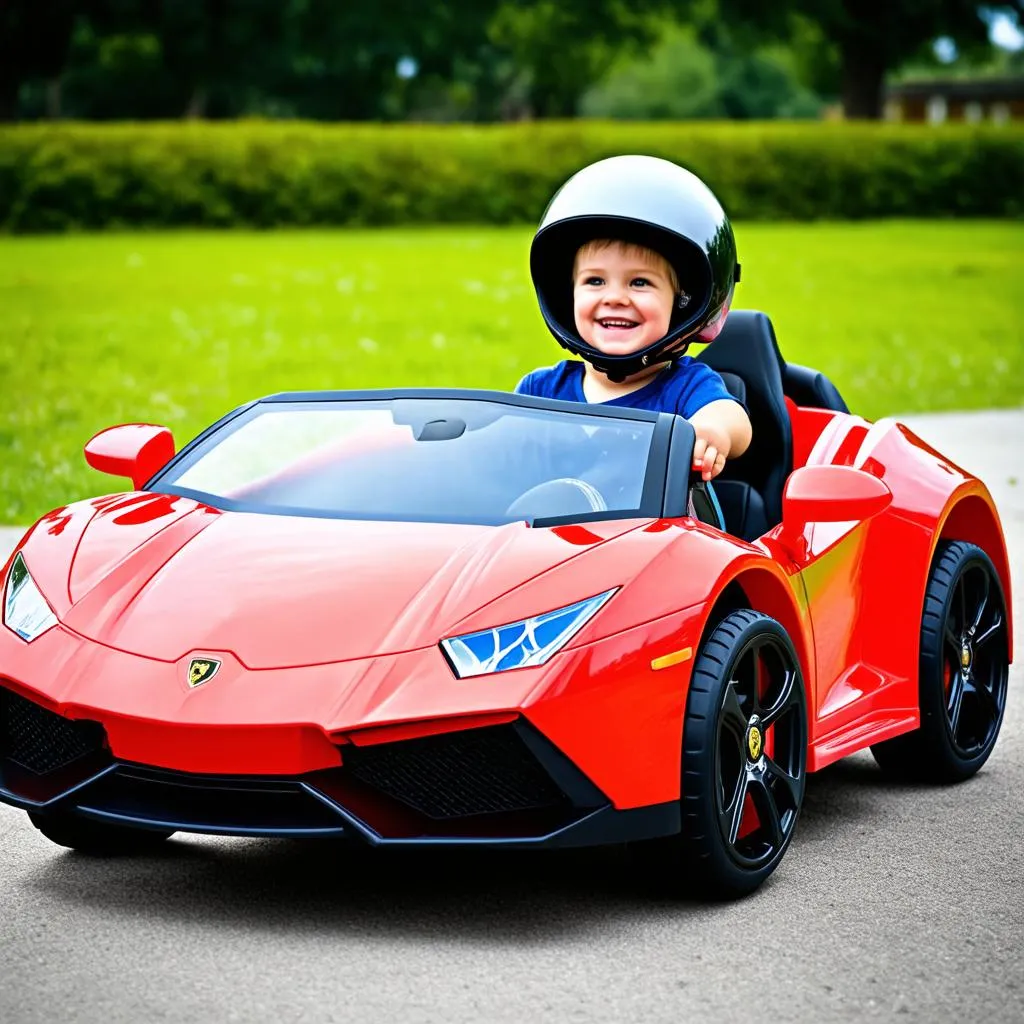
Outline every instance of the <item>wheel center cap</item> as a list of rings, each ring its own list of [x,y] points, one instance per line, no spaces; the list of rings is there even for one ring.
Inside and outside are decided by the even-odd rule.
[[[960,656],[961,666],[965,672],[969,670],[972,662],[972,653],[969,646],[965,642],[961,648]]]
[[[747,737],[747,743],[748,753],[751,761],[757,761],[761,755],[763,747],[763,735],[761,730],[757,725],[751,724],[748,730]]]

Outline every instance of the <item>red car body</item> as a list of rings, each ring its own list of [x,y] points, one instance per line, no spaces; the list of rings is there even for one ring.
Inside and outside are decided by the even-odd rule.
[[[0,684],[12,723],[30,702],[27,729],[67,722],[95,729],[90,749],[71,763],[32,773],[0,749],[0,798],[32,811],[64,802],[102,821],[241,835],[354,833],[371,842],[591,843],[664,834],[679,828],[681,738],[692,665],[717,603],[729,587],[740,587],[751,607],[776,619],[792,638],[807,689],[808,771],[918,726],[919,632],[927,571],[942,537],[971,541],[989,552],[1009,603],[1010,579],[1000,522],[986,487],[890,419],[872,424],[855,415],[789,404],[794,453],[780,524],[750,543],[690,517],[603,520],[536,528],[520,521],[498,526],[319,519],[223,511],[188,497],[140,491],[78,502],[45,515],[16,547],[60,623],[29,644],[9,629],[0,629]],[[471,814],[448,816],[396,790],[404,776],[425,771],[417,758],[374,766],[367,753],[403,750],[427,757],[430,743],[492,737],[512,764],[530,752],[566,799],[554,806],[470,807]],[[474,678],[456,678],[438,642],[559,607],[615,586],[617,594],[548,663]],[[207,683],[191,686],[189,668],[198,658],[221,662]],[[204,786],[224,790],[200,814],[184,795]],[[279,817],[244,808],[264,798],[288,804]],[[127,765],[132,783],[111,781]]]

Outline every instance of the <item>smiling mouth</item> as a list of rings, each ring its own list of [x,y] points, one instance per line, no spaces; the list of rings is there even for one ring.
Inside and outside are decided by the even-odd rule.
[[[624,319],[612,318],[597,319],[597,322],[601,327],[612,330],[628,330],[639,326],[638,322]]]

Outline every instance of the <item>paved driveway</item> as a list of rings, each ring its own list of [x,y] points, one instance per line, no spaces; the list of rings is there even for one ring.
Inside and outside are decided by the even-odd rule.
[[[781,868],[755,897],[725,907],[651,903],[626,884],[621,854],[602,850],[527,855],[438,852],[344,853],[330,845],[189,838],[174,840],[160,857],[105,863],[58,851],[33,830],[22,813],[0,806],[0,1019],[10,1022],[273,1021],[674,1021],[1021,1021],[1024,998],[1024,718],[1021,663],[1014,669],[1003,735],[986,771],[954,789],[900,786],[883,781],[869,755],[857,755],[811,777],[797,836]],[[1019,596],[1024,582],[1024,412],[905,418],[926,439],[987,481],[1002,512]],[[1024,608],[1015,601],[1018,652]]]

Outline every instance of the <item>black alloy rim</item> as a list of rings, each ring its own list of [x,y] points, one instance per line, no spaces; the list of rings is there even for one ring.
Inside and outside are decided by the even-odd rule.
[[[791,653],[775,637],[763,636],[752,639],[741,649],[724,692],[719,714],[717,741],[716,810],[721,833],[731,857],[740,867],[755,870],[769,863],[782,851],[794,827],[802,800],[805,781],[806,737],[802,685]]]
[[[944,624],[942,654],[946,725],[955,751],[966,760],[983,754],[995,740],[1004,710],[1008,675],[1008,657],[1006,619],[1001,594],[991,577],[990,569],[981,562],[964,566],[953,586]]]

